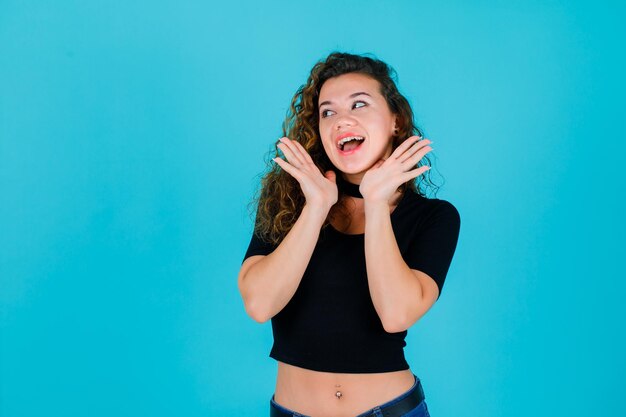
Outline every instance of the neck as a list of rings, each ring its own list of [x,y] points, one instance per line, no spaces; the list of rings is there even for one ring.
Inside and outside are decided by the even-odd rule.
[[[363,198],[362,194],[360,193],[359,188],[360,184],[356,184],[344,179],[342,175],[337,175],[337,185],[340,191],[345,194],[357,198]]]

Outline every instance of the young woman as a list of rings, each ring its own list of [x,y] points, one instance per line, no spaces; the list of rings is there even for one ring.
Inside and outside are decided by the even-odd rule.
[[[368,57],[336,52],[314,65],[307,82],[295,94],[277,146],[282,152],[263,179],[257,206],[255,229],[239,273],[238,285],[247,313],[261,324],[271,318],[274,340],[270,356],[278,361],[276,389],[270,401],[270,416],[358,417],[373,416],[429,416],[420,380],[410,369],[403,352],[407,331],[438,299],[457,244],[460,226],[459,212],[446,200],[427,198],[420,186],[432,184],[426,177],[431,141],[422,138],[407,100],[400,94],[393,79],[394,71],[382,61]]]

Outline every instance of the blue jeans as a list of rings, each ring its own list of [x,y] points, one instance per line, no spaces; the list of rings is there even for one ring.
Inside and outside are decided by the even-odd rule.
[[[385,409],[401,400],[417,389],[421,389],[420,379],[414,374],[415,380],[414,385],[409,390],[395,398],[383,404],[377,406],[361,414],[355,417],[383,417],[383,413]],[[422,400],[416,407],[401,417],[430,417],[425,400]],[[274,401],[274,396],[272,396],[269,406],[281,412],[286,417],[310,417],[292,410],[285,408]]]

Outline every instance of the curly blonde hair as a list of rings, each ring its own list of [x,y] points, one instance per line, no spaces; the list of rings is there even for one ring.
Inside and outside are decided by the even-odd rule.
[[[306,83],[299,88],[292,99],[286,118],[282,126],[283,135],[294,141],[298,141],[309,154],[322,173],[333,169],[339,178],[340,173],[329,159],[320,140],[319,126],[318,100],[322,85],[329,79],[347,73],[359,73],[367,75],[378,81],[380,85],[380,90],[390,109],[397,117],[397,131],[392,138],[394,151],[403,141],[414,135],[424,136],[422,132],[415,124],[412,110],[407,100],[399,91],[396,85],[397,76],[395,70],[380,60],[366,56],[339,52],[332,52],[327,58],[315,64]],[[291,229],[298,218],[306,201],[297,180],[275,163],[272,158],[278,156],[278,148],[273,148],[265,158],[267,169],[261,180],[261,185],[248,207],[256,207],[256,216],[254,232],[268,242],[277,245]],[[430,169],[416,179],[402,184],[399,188],[403,193],[409,188],[420,195],[427,196],[423,188],[432,187],[436,193],[438,188],[431,180]],[[346,216],[347,212],[343,203],[344,199],[340,189],[338,203],[331,209],[321,229],[328,226],[335,216]],[[431,165],[426,155],[416,166]]]

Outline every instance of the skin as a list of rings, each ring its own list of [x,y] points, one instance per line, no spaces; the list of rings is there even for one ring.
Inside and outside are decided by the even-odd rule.
[[[344,178],[355,184],[360,184],[365,174],[378,160],[388,158],[391,153],[391,139],[395,126],[396,117],[390,110],[385,99],[379,92],[379,83],[372,78],[363,74],[349,73],[327,80],[323,85],[320,91],[319,104],[319,131],[323,146],[329,158],[338,169],[344,173]],[[347,132],[355,133],[366,138],[356,155],[342,156],[336,145],[335,138],[340,134]],[[354,97],[350,95],[360,92],[365,93]]]
[[[354,184],[360,184],[360,190],[365,202],[386,202],[393,205],[396,190],[402,184],[420,175],[430,168],[426,166],[411,170],[432,148],[428,146],[432,141],[415,136],[408,138],[394,153],[394,158],[389,159],[392,153],[392,144],[391,137],[395,127],[396,115],[391,112],[380,90],[378,81],[366,75],[357,73],[348,73],[326,80],[320,91],[319,103],[331,102],[320,106],[319,130],[323,146],[330,160],[342,173],[345,179]],[[338,194],[334,172],[330,170],[323,174],[314,165],[312,160],[304,148],[297,142],[283,136],[278,147],[283,151],[289,162],[279,158],[273,158],[281,167],[299,181],[306,199],[306,204],[321,209],[329,209],[337,202]],[[356,155],[342,156],[336,146],[335,138],[340,134],[348,131],[356,133],[366,138]],[[368,93],[350,99],[350,94],[361,92]]]
[[[380,91],[378,81],[364,74],[350,73],[328,79],[321,88],[319,101],[320,105],[319,131],[323,146],[329,158],[347,180],[360,186],[363,199],[348,197],[350,216],[332,225],[345,233],[365,233],[365,249],[368,266],[368,280],[373,302],[386,331],[397,332],[409,327],[431,307],[437,298],[438,290],[433,280],[425,274],[408,268],[399,254],[389,219],[401,196],[397,190],[400,185],[420,175],[430,167],[414,167],[431,149],[429,140],[414,136],[409,138],[396,149],[392,150],[392,135],[395,128],[396,115],[392,113]],[[279,362],[275,401],[283,406],[314,417],[351,417],[390,400],[407,391],[414,383],[412,370],[367,374],[349,374],[318,372]],[[297,142],[281,137],[279,146],[288,161],[278,158],[273,160],[298,181],[306,198],[306,214],[323,220],[339,198],[334,171],[321,173],[303,147]],[[352,155],[342,156],[336,146],[335,137],[343,132],[352,132],[366,138],[358,151]],[[338,389],[343,395],[340,401],[334,396]],[[367,94],[350,97],[359,91]]]

